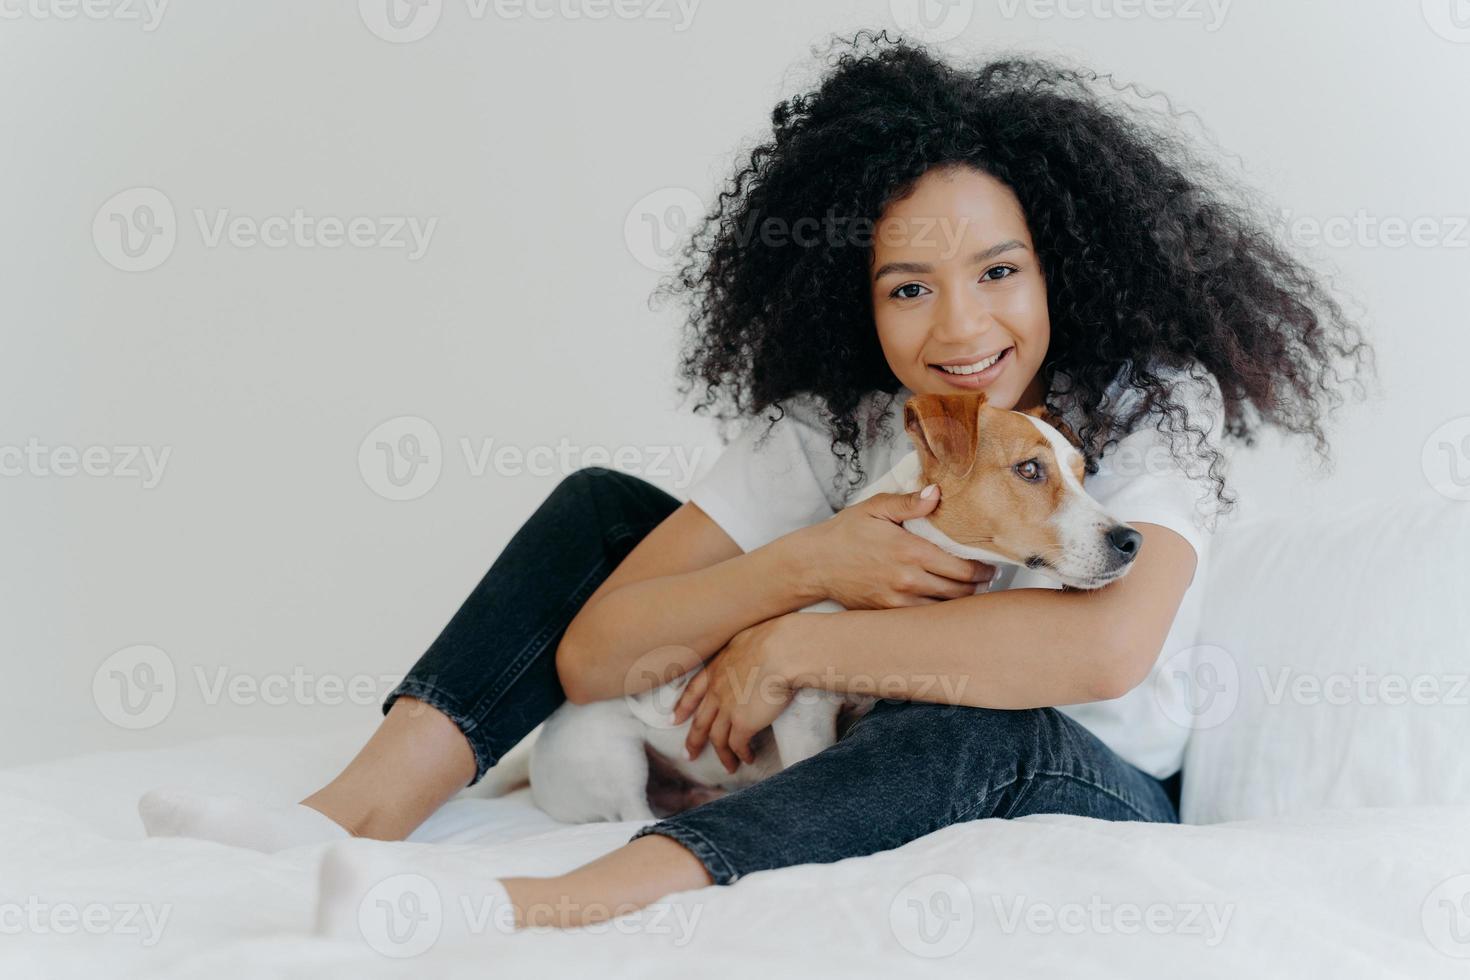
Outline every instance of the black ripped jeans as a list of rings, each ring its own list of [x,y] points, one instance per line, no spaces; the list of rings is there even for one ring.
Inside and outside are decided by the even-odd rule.
[[[1060,812],[1104,819],[1177,822],[1178,776],[1159,781],[1120,758],[1082,726],[1053,709],[1006,710],[882,700],[828,749],[757,784],[642,828],[634,837],[658,833],[681,842],[702,862],[717,885],[729,883],[750,872],[811,862],[828,862],[889,849],[959,821]],[[642,538],[678,507],[680,501],[640,478],[593,466],[566,477],[515,535],[446,627],[382,705],[385,714],[399,695],[411,695],[439,709],[458,725],[474,751],[477,783],[492,765],[564,701],[553,654],[576,612]]]

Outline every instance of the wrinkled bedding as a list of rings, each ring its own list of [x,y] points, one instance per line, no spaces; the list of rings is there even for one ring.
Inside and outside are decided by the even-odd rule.
[[[144,838],[133,806],[142,790],[161,783],[294,802],[336,772],[366,732],[346,729],[323,737],[221,737],[170,749],[96,754],[0,772],[0,977],[154,978],[446,976],[605,977],[813,976],[1096,977],[1450,977],[1470,974],[1470,807],[1383,808],[1324,811],[1208,826],[1159,826],[1052,816],[957,825],[885,854],[750,875],[734,886],[682,893],[628,921],[561,933],[531,931],[475,943],[440,943],[413,957],[389,956],[366,941],[322,939],[312,935],[320,846],[267,855],[200,841]],[[388,848],[410,872],[417,861],[447,861],[488,876],[560,872],[617,847],[639,824],[561,826],[534,809],[525,790],[492,800],[468,790],[445,806],[406,843],[355,840],[343,846],[368,853]]]

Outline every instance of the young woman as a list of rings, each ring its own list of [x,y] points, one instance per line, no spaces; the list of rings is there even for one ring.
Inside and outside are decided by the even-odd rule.
[[[235,801],[152,793],[141,804],[150,831],[208,837],[268,849],[351,835],[397,841],[484,772],[562,702],[615,698],[705,664],[678,708],[692,753],[713,750],[731,771],[801,686],[848,689],[883,680],[885,698],[829,749],[762,782],[643,827],[623,848],[561,877],[502,881],[518,922],[573,925],[637,907],[676,891],[729,882],[754,871],[888,850],[957,821],[1057,812],[1120,820],[1176,821],[1184,728],[1168,685],[1145,684],[1162,658],[1191,644],[1213,516],[1228,509],[1220,438],[1245,440],[1261,422],[1310,436],[1325,459],[1321,415],[1372,352],[1320,283],[1271,239],[1167,130],[1097,92],[1096,76],[1025,58],[957,68],[910,44],[858,35],[812,91],[776,105],[771,136],[736,173],[664,291],[692,295],[682,390],[703,385],[702,409],[754,420],[683,503],[636,477],[592,467],[567,476],[515,536],[459,611],[386,702],[381,727],[337,779],[293,808],[272,811]],[[900,414],[909,395],[981,390],[1001,409],[1043,407],[1070,423],[1089,461],[1088,491],[1144,537],[1131,574],[1099,591],[975,588],[996,570],[949,555],[899,526],[942,505],[943,490],[844,503],[910,449]],[[850,610],[827,616],[797,612],[826,597]],[[1017,480],[1059,478],[1027,467]]]

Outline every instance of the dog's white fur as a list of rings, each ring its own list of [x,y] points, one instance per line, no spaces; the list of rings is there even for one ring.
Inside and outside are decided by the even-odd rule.
[[[683,745],[691,722],[671,724],[672,708],[697,669],[665,685],[636,695],[580,705],[565,702],[547,719],[528,752],[523,742],[484,778],[481,791],[491,796],[521,782],[529,774],[534,801],[546,813],[565,822],[655,819],[647,794],[651,750],[689,784],[723,792],[751,785],[834,744],[839,713],[845,708],[862,713],[874,699],[804,688],[772,725],[768,736],[751,742],[756,761],[728,773],[708,744],[698,758],[689,761]],[[1069,499],[1055,517],[1071,560],[1081,568],[1093,564],[1098,528],[1118,524],[1084,491],[1069,465],[1060,465]],[[905,520],[903,527],[956,555],[997,565],[996,581],[977,587],[977,591],[1022,585],[1030,579],[1043,586],[1048,578],[1066,583],[1075,576],[1062,567],[1046,573],[1022,567],[1006,556],[955,542],[926,518]],[[916,492],[923,477],[919,453],[915,451],[857,494],[849,506],[881,493]],[[1053,425],[1027,414],[1048,441],[1058,461],[1068,460],[1078,452]],[[841,612],[839,603],[827,600],[808,607],[803,612]]]

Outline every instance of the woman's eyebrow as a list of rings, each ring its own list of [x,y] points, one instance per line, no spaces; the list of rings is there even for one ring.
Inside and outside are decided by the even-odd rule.
[[[933,272],[933,267],[926,263],[902,262],[891,262],[885,264],[877,270],[874,276],[875,281],[887,275],[898,273],[911,274],[923,274]],[[1018,249],[1026,250],[1027,246],[1018,240],[1012,239],[998,243],[971,255],[969,259],[969,264],[979,264],[1005,252]]]

